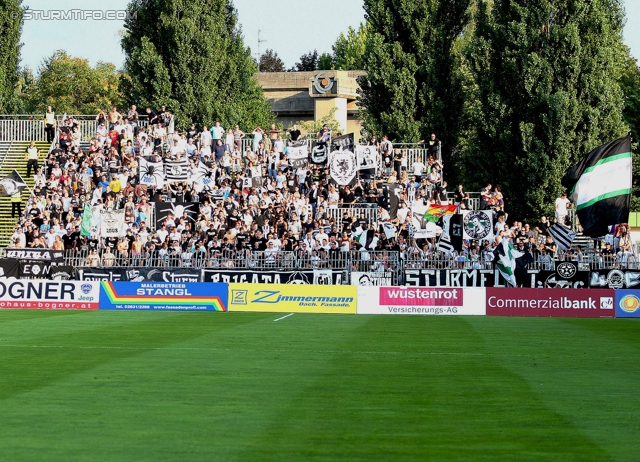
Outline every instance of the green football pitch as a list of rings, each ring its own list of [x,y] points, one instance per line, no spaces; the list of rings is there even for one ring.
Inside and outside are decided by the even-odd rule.
[[[577,461],[640,460],[640,324],[637,320],[324,315],[297,314],[275,322],[282,315],[261,313],[63,312],[1,310],[0,315],[0,461],[89,460],[209,461],[396,460]]]

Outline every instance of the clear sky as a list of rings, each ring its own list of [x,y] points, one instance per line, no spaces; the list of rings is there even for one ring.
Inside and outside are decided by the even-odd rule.
[[[284,62],[287,68],[292,67],[302,54],[317,49],[319,53],[331,52],[331,47],[340,32],[345,32],[349,26],[356,28],[364,19],[363,1],[359,0],[323,0],[319,2],[312,0],[234,0],[245,39],[245,44],[256,54],[258,46],[258,30],[261,30],[261,53],[268,48],[274,49]],[[25,21],[22,38],[22,65],[38,70],[44,58],[51,56],[57,49],[64,49],[72,56],[87,58],[92,65],[99,61],[111,62],[120,68],[125,60],[119,44],[119,31],[123,29],[123,22],[114,20],[32,20]],[[33,10],[73,9],[124,10],[128,0],[64,0],[24,0],[23,4],[27,5]],[[627,12],[627,22],[624,33],[625,42],[631,49],[634,56],[640,58],[640,0],[624,0]]]

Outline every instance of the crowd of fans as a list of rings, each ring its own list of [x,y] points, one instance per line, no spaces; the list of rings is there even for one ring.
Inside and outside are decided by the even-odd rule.
[[[352,186],[334,186],[327,165],[292,167],[288,157],[288,144],[309,137],[316,143],[329,143],[334,134],[325,125],[320,132],[303,134],[296,125],[284,132],[274,125],[245,132],[237,125],[225,128],[217,121],[212,127],[191,125],[184,133],[174,130],[174,117],[164,106],[157,112],[146,107],[143,125],[135,105],[123,114],[116,109],[97,115],[95,133],[81,133],[78,123],[71,116],[59,122],[57,143],[34,174],[35,187],[11,239],[10,247],[64,250],[84,256],[78,265],[103,266],[139,264],[152,258],[159,264],[187,266],[198,260],[204,266],[220,265],[222,261],[251,262],[258,255],[262,262],[293,255],[311,262],[337,261],[351,251],[395,251],[413,267],[436,266],[485,267],[493,261],[496,241],[466,242],[462,252],[441,252],[437,244],[439,234],[433,239],[416,239],[411,208],[436,203],[456,203],[463,209],[472,207],[470,196],[460,184],[452,194],[448,191],[439,154],[440,142],[433,133],[422,145],[421,155],[409,160],[406,150],[398,149],[384,136],[379,142],[375,136],[365,142],[380,153],[380,169],[360,172]],[[549,266],[559,251],[547,233],[551,222],[544,217],[533,225],[516,222],[508,224],[504,198],[499,187],[489,184],[480,191],[480,208],[494,210],[496,235],[511,237],[517,249],[530,254],[532,261]],[[214,190],[200,193],[193,182],[167,184],[160,189],[145,186],[139,182],[139,156],[156,160],[188,158],[192,174],[202,162],[215,178]],[[85,203],[107,210],[125,209],[125,236],[116,239],[80,235]],[[152,207],[164,202],[199,203],[198,217],[169,215],[160,223],[151,223]],[[600,254],[615,257],[616,249],[627,256],[632,252],[627,229],[621,228],[603,247]],[[388,184],[401,184],[397,217],[391,221]],[[378,241],[367,250],[353,237],[363,230],[370,230]],[[560,258],[584,261],[584,249],[578,248],[565,251]],[[396,231],[388,238],[380,223],[392,222]],[[88,150],[81,149],[81,140],[91,138]],[[567,213],[557,213],[553,221],[564,220]],[[331,209],[349,208],[338,216]],[[256,184],[256,169],[262,173]],[[250,187],[244,179],[253,177]]]

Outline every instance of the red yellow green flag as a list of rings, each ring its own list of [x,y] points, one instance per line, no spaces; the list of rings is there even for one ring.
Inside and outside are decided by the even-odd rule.
[[[454,214],[457,208],[457,205],[445,205],[431,204],[427,210],[424,215],[425,219],[432,222],[436,222],[445,215],[450,215]]]

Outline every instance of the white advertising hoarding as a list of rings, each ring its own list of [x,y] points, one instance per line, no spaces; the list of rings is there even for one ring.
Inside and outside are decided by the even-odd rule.
[[[433,287],[363,287],[358,287],[357,314],[405,314],[428,315],[486,315],[486,288],[455,288]]]

